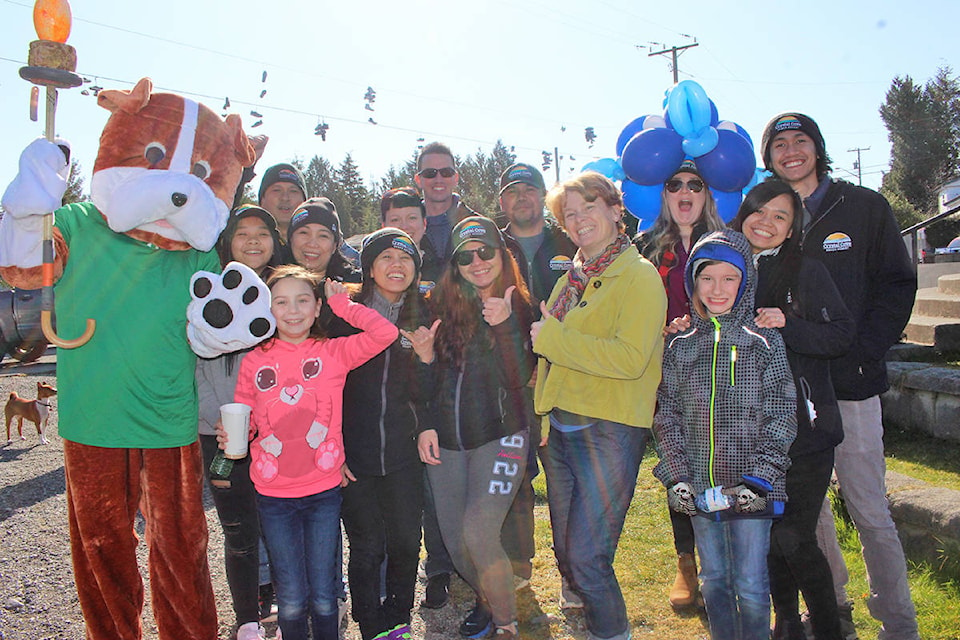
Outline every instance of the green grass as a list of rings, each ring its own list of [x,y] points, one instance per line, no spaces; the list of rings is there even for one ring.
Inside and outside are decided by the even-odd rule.
[[[641,467],[636,492],[619,545],[615,566],[625,598],[634,638],[699,640],[710,637],[705,616],[700,611],[674,612],[667,601],[667,592],[672,584],[676,568],[671,530],[662,487],[652,476],[651,470],[658,459],[650,447]],[[582,621],[577,614],[566,616],[558,609],[559,579],[552,554],[544,477],[541,473],[534,485],[537,492],[537,547],[531,591],[521,592],[518,602],[523,636],[532,640],[547,640],[584,637]],[[910,584],[917,609],[921,635],[926,640],[960,640],[960,580],[955,569],[960,563],[960,550],[945,550],[949,560],[944,567],[910,564]],[[885,439],[888,456],[888,468],[942,486],[960,489],[960,445],[889,430]],[[875,638],[879,624],[870,617],[866,605],[867,587],[865,571],[855,531],[840,506],[837,519],[841,542],[850,573],[849,596],[855,600],[854,616],[861,639]]]

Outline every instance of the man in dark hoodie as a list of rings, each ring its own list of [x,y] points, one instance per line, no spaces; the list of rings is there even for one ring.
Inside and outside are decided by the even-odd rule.
[[[835,468],[849,511],[859,533],[871,591],[868,605],[871,615],[882,623],[879,640],[919,640],[915,609],[911,599],[904,555],[886,500],[882,417],[879,395],[888,388],[884,357],[889,347],[897,342],[910,316],[918,283],[889,204],[879,193],[830,177],[830,160],[818,123],[801,113],[783,113],[770,120],[761,139],[765,167],[790,184],[804,201],[803,255],[818,259],[826,266],[856,322],[856,337],[850,353],[831,362],[831,372],[843,422],[844,440],[836,449]],[[833,571],[842,617],[847,617],[847,638],[856,637],[850,614],[852,604],[846,597],[847,572],[834,534],[824,549]],[[821,514],[821,529],[833,531],[832,514],[827,505]]]

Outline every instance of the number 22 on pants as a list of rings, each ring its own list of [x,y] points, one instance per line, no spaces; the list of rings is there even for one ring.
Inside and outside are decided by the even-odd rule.
[[[522,449],[525,443],[525,437],[522,433],[500,438],[500,444],[505,449],[498,453],[497,458],[493,464],[492,473],[494,477],[490,481],[488,492],[492,495],[509,495],[513,489],[513,482],[506,478],[514,478],[519,473],[519,462],[523,459],[521,454],[513,453],[508,449]]]

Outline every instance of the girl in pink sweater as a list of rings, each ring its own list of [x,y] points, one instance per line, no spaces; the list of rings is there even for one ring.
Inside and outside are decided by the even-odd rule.
[[[299,266],[279,267],[267,281],[272,293],[271,309],[277,322],[277,335],[246,355],[241,365],[234,401],[251,405],[251,477],[255,486],[262,531],[269,554],[279,606],[279,623],[284,640],[307,640],[311,624],[315,640],[335,640],[338,636],[338,569],[340,489],[350,473],[345,467],[341,426],[342,394],[347,373],[387,348],[398,336],[397,328],[372,309],[350,301],[342,284],[328,280],[323,284],[330,310],[363,332],[347,337],[330,339],[316,335],[314,325],[323,304],[316,294],[319,279]]]

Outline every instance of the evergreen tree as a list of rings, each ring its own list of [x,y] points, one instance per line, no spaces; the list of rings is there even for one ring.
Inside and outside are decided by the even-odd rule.
[[[404,164],[399,167],[395,167],[391,165],[386,175],[380,178],[378,193],[374,194],[378,199],[385,192],[391,189],[408,186],[416,188],[415,177],[417,171],[416,167],[419,154],[419,150],[414,150],[410,158]]]
[[[884,176],[881,192],[898,205],[894,210],[903,217],[897,218],[904,227],[913,222],[910,208],[923,219],[937,213],[938,188],[957,175],[960,164],[960,85],[949,67],[941,67],[935,77],[922,86],[915,83],[910,76],[894,78],[880,111],[892,144],[890,172]],[[935,246],[943,246],[957,234],[960,223],[951,220],[932,225],[927,232],[928,241]]]
[[[504,170],[516,161],[516,156],[498,139],[489,156],[478,149],[476,153],[462,162],[458,162],[460,177],[459,190],[465,202],[477,212],[492,218],[496,217],[500,210],[499,201],[499,179]]]
[[[336,194],[329,196],[337,208],[341,221],[344,236],[348,237],[352,235],[368,233],[376,228],[376,218],[372,213],[372,204],[370,192],[361,178],[358,167],[352,159],[352,155],[348,153],[338,168],[334,170],[334,178],[336,182]]]
[[[72,158],[70,164],[70,172],[65,192],[62,201],[63,205],[84,201],[88,199],[83,193],[84,179],[82,176],[82,169],[78,159]]]
[[[331,163],[319,155],[315,155],[309,162],[303,172],[308,193],[306,197],[322,196],[329,197],[336,189],[336,181],[334,175],[334,168]]]

